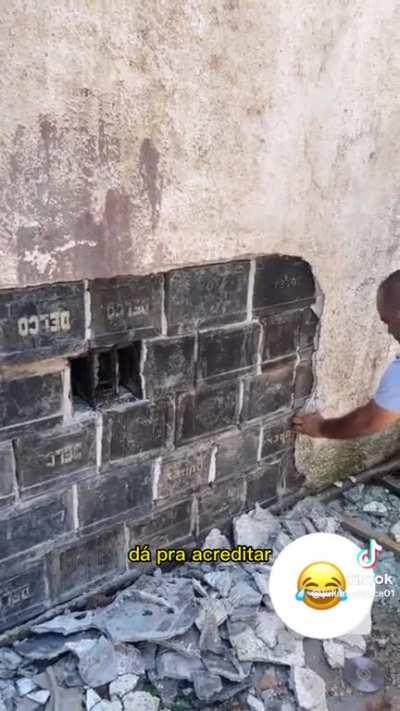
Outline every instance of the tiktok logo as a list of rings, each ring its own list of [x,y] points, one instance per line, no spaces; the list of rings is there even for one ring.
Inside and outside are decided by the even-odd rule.
[[[378,553],[384,549],[372,538],[369,542],[369,547],[364,549],[360,550],[357,556],[357,560],[359,564],[362,568],[369,569],[374,568],[377,562]]]

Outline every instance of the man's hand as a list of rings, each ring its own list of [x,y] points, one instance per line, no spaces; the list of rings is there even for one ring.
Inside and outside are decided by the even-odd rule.
[[[303,434],[313,437],[322,437],[332,439],[351,439],[370,435],[382,431],[391,426],[400,420],[400,412],[393,412],[385,410],[376,404],[374,400],[370,400],[367,404],[352,411],[341,417],[330,419],[323,418],[319,412],[309,415],[296,414],[293,419],[293,429],[296,433]]]
[[[304,434],[313,437],[322,437],[322,426],[324,419],[319,412],[308,415],[296,414],[293,419],[293,429],[296,433],[300,434]]]

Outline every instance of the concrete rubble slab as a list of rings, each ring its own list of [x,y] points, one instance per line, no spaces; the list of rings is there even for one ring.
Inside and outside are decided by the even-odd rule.
[[[158,645],[162,647],[176,652],[190,659],[193,658],[201,658],[200,641],[200,635],[197,629],[193,626],[186,632],[182,635],[177,636],[167,640],[159,640]]]
[[[210,653],[204,654],[202,660],[209,672],[222,677],[232,682],[239,683],[247,678],[251,669],[251,664],[247,663],[242,663],[238,661],[230,650],[228,648],[227,653],[224,657]]]
[[[48,660],[55,659],[67,651],[66,642],[79,642],[79,640],[91,638],[96,639],[99,635],[98,631],[92,634],[88,631],[83,633],[75,633],[70,635],[66,638],[63,634],[51,633],[44,633],[33,638],[29,638],[19,642],[15,643],[14,647],[19,654],[28,659],[33,661],[42,660]]]
[[[326,659],[331,668],[336,669],[343,668],[345,661],[345,652],[343,644],[333,640],[323,640],[323,647]]]
[[[7,679],[8,680],[0,680],[0,701],[6,706],[7,710],[12,708],[13,704],[13,700],[17,694],[15,684],[11,680]]]
[[[200,608],[195,619],[195,623],[200,632],[206,624],[210,614],[214,616],[217,626],[221,625],[225,622],[232,610],[231,606],[228,600],[213,598],[208,598],[205,600],[199,600],[199,606]]]
[[[40,704],[25,697],[17,700],[15,707],[16,711],[36,711],[41,708]]]
[[[77,632],[83,632],[97,627],[96,621],[97,615],[97,611],[89,611],[85,613],[77,612],[60,615],[52,619],[37,625],[32,626],[32,631],[38,634],[51,632],[67,636],[71,635]]]
[[[103,699],[93,690],[89,689],[86,695],[86,711],[123,711],[123,707],[121,701],[115,700],[110,701]]]
[[[268,569],[263,572],[260,572],[256,570],[251,573],[253,580],[255,583],[257,588],[262,595],[269,595],[269,582],[270,570]]]
[[[162,703],[168,706],[172,705],[177,697],[179,684],[178,680],[166,678],[160,679],[153,673],[149,673],[149,679],[157,691],[158,696],[161,698]]]
[[[251,711],[264,711],[264,703],[259,699],[251,694],[248,694],[246,700],[248,707]]]
[[[218,626],[216,618],[212,613],[206,617],[205,623],[203,625],[200,637],[200,648],[202,652],[209,651],[218,654],[223,654],[225,650],[223,643],[219,634]]]
[[[192,681],[195,674],[205,670],[204,664],[200,659],[187,657],[172,651],[167,651],[159,654],[157,658],[156,671],[159,678],[163,678],[166,677],[174,679]]]
[[[229,616],[229,620],[232,622],[247,622],[250,626],[254,626],[256,619],[258,607],[252,606],[250,607],[245,606],[241,607],[238,607],[233,610],[232,611]]]
[[[326,699],[326,688],[324,680],[317,674],[310,669],[294,666],[291,672],[291,683],[298,703],[300,708],[310,711],[328,711]]]
[[[354,634],[350,634],[339,637],[335,640],[343,644],[344,653],[345,659],[351,659],[360,656],[364,655],[366,651],[366,642],[363,636]]]
[[[206,538],[202,547],[202,549],[231,549],[231,545],[227,537],[217,528],[211,529]]]
[[[143,674],[145,670],[141,657],[140,652],[134,648],[124,646],[116,647],[107,639],[103,637],[97,640],[84,640],[68,643],[68,648],[79,657],[79,672],[85,684],[94,688],[113,681],[120,675],[131,673]]]
[[[256,618],[255,631],[258,637],[270,647],[275,647],[278,642],[278,635],[280,631],[284,629],[284,624],[274,613],[260,610],[257,614]]]
[[[17,680],[16,685],[17,691],[20,696],[24,696],[38,688],[35,681],[31,678],[23,677]]]
[[[113,702],[113,700],[121,700],[128,693],[134,691],[141,676],[133,674],[124,674],[119,677],[114,681],[110,683],[109,690],[110,698]]]
[[[124,711],[159,711],[160,705],[160,700],[157,698],[146,692],[140,691],[136,691],[127,695],[124,699]]]
[[[144,642],[145,643],[138,643],[136,648],[140,651],[145,669],[147,671],[151,671],[155,669],[155,663],[157,648],[157,644]]]
[[[223,597],[227,597],[231,588],[232,584],[232,577],[231,573],[227,570],[223,571],[218,571],[205,574],[205,579],[209,586],[217,590],[218,593]]]
[[[260,603],[262,598],[262,594],[254,589],[251,585],[244,581],[241,581],[233,585],[229,594],[228,601],[233,608],[244,606],[258,606]]]
[[[220,676],[206,672],[199,672],[194,679],[194,688],[197,698],[202,701],[209,701],[215,697],[222,689],[222,682]]]
[[[363,506],[363,512],[372,514],[379,517],[387,515],[388,511],[387,507],[382,502],[378,501],[371,501]]]
[[[7,647],[2,647],[4,648],[0,648],[0,679],[6,679],[10,677],[14,671],[20,667],[22,662],[21,656],[11,649]]]
[[[42,690],[34,691],[28,694],[26,698],[29,698],[30,700],[34,701],[40,705],[45,705],[47,702],[50,696],[50,692],[47,690],[40,689]]]
[[[280,521],[268,511],[257,505],[254,510],[235,519],[233,525],[235,546],[241,545],[250,546],[254,548],[264,548],[271,547],[271,543],[273,539],[280,531]]]
[[[92,689],[88,689],[86,695],[86,710],[88,711],[92,711],[92,710],[95,706],[101,702],[101,697]]]
[[[175,584],[169,581],[164,581],[159,587],[154,580],[150,583],[144,580],[140,589],[130,588],[125,591],[109,606],[99,611],[98,616],[98,624],[113,642],[123,642],[156,641],[168,639],[181,635],[188,631],[192,625],[197,614],[193,589],[191,581],[184,578],[176,578]]]

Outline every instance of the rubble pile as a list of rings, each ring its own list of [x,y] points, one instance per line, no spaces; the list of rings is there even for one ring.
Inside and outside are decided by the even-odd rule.
[[[307,663],[306,640],[285,627],[271,607],[268,588],[272,560],[269,564],[229,563],[208,564],[187,562],[166,573],[157,567],[152,574],[143,574],[131,585],[120,592],[104,607],[65,614],[32,626],[28,637],[0,649],[0,711],[173,711],[225,709],[287,711],[306,709],[310,711],[328,711],[328,692],[324,678]],[[259,506],[233,521],[233,540],[229,541],[219,530],[213,529],[203,544],[204,548],[229,548],[240,545],[272,548],[275,555],[297,537],[316,531],[341,532],[337,506],[325,507],[316,499],[309,497],[279,518]],[[334,674],[342,670],[346,660],[365,654],[366,642],[361,635],[349,635],[321,643],[326,666]]]

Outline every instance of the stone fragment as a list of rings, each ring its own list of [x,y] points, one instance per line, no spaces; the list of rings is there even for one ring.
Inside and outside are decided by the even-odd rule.
[[[13,672],[18,669],[22,662],[22,658],[16,652],[9,648],[5,647],[0,648],[0,678],[6,679],[12,676]]]
[[[241,545],[251,546],[254,548],[265,548],[270,547],[271,539],[279,532],[280,528],[279,520],[272,515],[269,511],[257,505],[249,514],[243,514],[235,520],[233,525],[234,531],[234,538],[236,546]]]
[[[192,681],[196,674],[204,670],[204,665],[200,659],[186,657],[173,651],[169,651],[159,654],[157,659],[156,668],[158,677],[162,678],[166,677],[174,679]]]
[[[247,662],[263,662],[269,661],[269,657],[270,651],[266,644],[257,636],[254,630],[245,624],[241,623],[234,623],[230,628],[229,638],[239,660]]]
[[[27,698],[28,697],[24,697],[17,700],[16,705],[15,707],[16,711],[37,711],[41,708],[40,707],[38,703]]]
[[[261,610],[257,613],[255,631],[258,637],[264,641],[269,647],[275,647],[278,641],[278,633],[285,628],[281,620],[272,612],[268,612]]]
[[[399,521],[391,527],[390,531],[393,537],[396,542],[400,543],[400,521]]]
[[[56,674],[54,669],[55,665],[47,667],[46,671],[43,673],[46,678],[46,685],[42,682],[44,687],[48,689],[51,694],[51,698],[46,708],[46,711],[82,711],[84,704],[84,690],[82,681],[80,688],[64,688],[58,684]]]
[[[232,610],[228,601],[215,598],[209,598],[206,600],[200,600],[200,610],[195,620],[195,623],[199,630],[202,630],[210,616],[212,615],[215,619],[217,626],[220,626],[227,619],[228,615]]]
[[[317,532],[317,530],[315,526],[308,518],[304,518],[303,521],[306,531],[307,534],[311,534]]]
[[[93,690],[89,689],[86,695],[86,707],[87,711],[122,711],[123,708],[121,702],[118,700],[114,700],[110,701],[103,699]],[[62,707],[59,711],[63,711]]]
[[[37,685],[31,678],[23,677],[18,679],[16,683],[16,687],[19,695],[24,696],[31,692],[37,688]]]
[[[92,711],[92,710],[97,704],[101,702],[101,697],[92,689],[88,689],[86,695],[86,707],[87,711]]]
[[[233,609],[234,607],[258,605],[261,603],[262,595],[246,582],[240,581],[232,586],[228,599]]]
[[[165,575],[160,583],[152,576],[141,576],[136,585],[122,592],[112,604],[98,612],[98,623],[114,643],[121,642],[157,641],[169,639],[183,634],[189,630],[197,615],[197,611],[191,579],[179,577],[164,580]],[[137,588],[140,583],[141,589]]]
[[[231,545],[226,536],[217,528],[213,528],[208,534],[201,549],[231,549]]]
[[[278,638],[276,646],[270,651],[269,657],[266,661],[277,664],[281,664],[287,666],[303,666],[305,662],[303,644],[302,638],[295,633],[285,629],[278,631]]]
[[[169,649],[189,658],[195,657],[200,658],[201,655],[200,650],[200,636],[198,631],[194,626],[184,634],[168,640],[160,640],[159,645],[167,649]]]
[[[41,690],[35,691],[28,694],[27,693],[27,698],[41,705],[45,705],[47,702],[50,696],[50,692],[48,690],[42,689]]]
[[[376,501],[371,501],[363,506],[363,512],[373,514],[376,516],[383,516],[387,515],[388,511],[386,507],[382,502]]]
[[[252,574],[253,579],[259,591],[263,595],[269,595],[269,575],[270,571],[263,573],[257,571],[253,571]]]
[[[149,678],[151,682],[155,687],[159,696],[161,697],[161,701],[168,706],[172,705],[174,702],[178,693],[178,680],[166,678],[160,679],[153,673],[149,673]]]
[[[13,705],[13,700],[17,694],[15,686],[13,682],[9,680],[0,680],[0,700],[5,706],[7,710],[12,709]]]
[[[280,682],[277,676],[275,667],[269,667],[261,674],[256,677],[256,686],[258,691],[263,691],[270,690],[274,689],[280,685]]]
[[[279,630],[277,634],[277,638],[275,646],[271,648],[264,640],[259,637],[256,631],[245,625],[239,627],[230,629],[230,641],[235,650],[240,661],[273,663],[287,666],[300,665],[304,665],[304,653],[302,641],[296,634],[284,629]],[[263,631],[267,634],[267,630]]]
[[[87,639],[91,638],[96,639],[99,633],[87,631],[69,635],[67,639],[64,635],[50,632],[41,634],[16,643],[14,646],[18,653],[24,657],[33,661],[42,660],[50,660],[55,659],[67,651],[66,642],[78,642],[83,639]]]
[[[304,526],[301,522],[296,520],[286,519],[284,522],[284,526],[292,537],[294,539],[301,537],[306,535],[306,530]]]
[[[265,707],[263,702],[259,699],[251,694],[248,694],[246,701],[247,701],[248,708],[252,711],[264,711]]]
[[[210,614],[206,619],[201,632],[199,645],[202,651],[210,651],[217,654],[224,654],[224,647],[218,631],[218,627],[216,619],[214,615]]]
[[[83,640],[79,642],[67,643],[67,648],[77,655],[79,659],[79,672],[83,680],[87,685],[95,688],[104,684],[114,681],[118,676],[129,673],[136,674],[143,674],[145,670],[141,657],[140,652],[133,647],[129,647],[122,645],[114,648],[110,641],[103,637],[98,640]]]
[[[202,660],[210,673],[223,677],[223,678],[235,683],[239,683],[248,677],[251,667],[251,663],[240,663],[228,649],[224,656],[210,653],[204,654]]]
[[[275,553],[279,553],[280,552],[287,546],[292,542],[290,537],[283,531],[281,531],[277,536],[273,547]]]
[[[365,487],[365,484],[361,483],[354,486],[347,491],[343,492],[342,496],[349,502],[353,504],[357,504],[360,500],[362,498]]]
[[[283,700],[285,701],[281,701],[281,705],[279,711],[295,711],[295,707],[293,702],[290,700]]]
[[[222,682],[220,676],[205,672],[199,672],[194,678],[194,688],[197,698],[202,701],[209,701],[222,690]]]
[[[326,700],[326,689],[324,680],[320,676],[310,669],[294,666],[291,675],[291,680],[298,704],[303,709],[315,711],[328,711]]]
[[[159,711],[160,703],[159,699],[146,692],[142,691],[136,691],[126,695],[124,698],[124,711]]]
[[[55,681],[58,686],[70,688],[71,687],[83,687],[84,685],[78,670],[78,662],[76,656],[69,652],[64,655],[54,664],[52,664],[51,668],[55,676]],[[36,681],[38,677],[34,677]],[[41,685],[39,680],[38,683]]]
[[[60,615],[41,624],[32,626],[32,631],[39,634],[50,632],[56,633],[67,636],[77,632],[85,631],[97,626],[96,623],[96,611],[89,611],[85,614],[79,612]]]
[[[139,643],[137,646],[141,654],[144,666],[146,671],[151,671],[155,669],[155,660],[157,649],[157,645],[154,643],[148,643]]]
[[[366,651],[366,642],[363,636],[355,634],[349,634],[337,638],[335,641],[342,642],[344,649],[344,653],[345,659],[351,659],[360,656],[364,655]]]
[[[255,606],[248,607],[244,606],[242,607],[237,607],[230,613],[229,618],[231,622],[246,622],[250,626],[254,626],[256,619],[258,608]]]
[[[334,533],[337,531],[340,525],[339,521],[332,516],[323,516],[320,518],[316,518],[312,520],[318,532]]]
[[[229,571],[217,571],[208,573],[204,576],[207,583],[213,588],[217,590],[222,597],[227,597],[231,588],[232,584],[232,577]]]
[[[321,502],[316,499],[312,496],[309,496],[302,499],[298,502],[295,505],[286,516],[286,519],[294,520],[293,519],[301,520],[305,517],[309,517],[313,522],[318,519],[325,516],[325,509]]]
[[[331,639],[323,641],[323,647],[326,658],[329,664],[332,668],[336,669],[343,668],[345,660],[344,646],[341,644]]]
[[[140,677],[134,674],[124,674],[111,683],[109,687],[109,691],[111,700],[120,700],[128,693],[133,691],[136,687]]]

